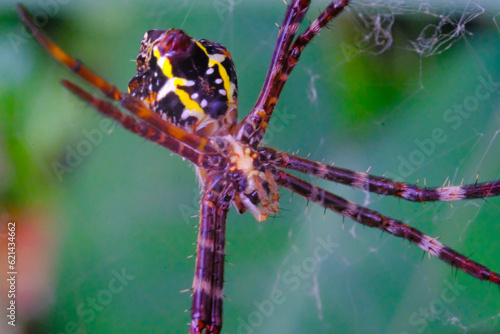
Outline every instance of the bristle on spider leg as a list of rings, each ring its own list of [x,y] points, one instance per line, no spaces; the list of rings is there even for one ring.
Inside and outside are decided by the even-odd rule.
[[[423,251],[422,254],[421,262],[422,264],[425,258],[425,255],[429,252]]]

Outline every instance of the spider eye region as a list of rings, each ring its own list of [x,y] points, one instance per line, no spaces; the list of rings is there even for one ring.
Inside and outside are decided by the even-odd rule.
[[[137,60],[137,74],[130,80],[129,89],[130,94],[142,100],[148,107],[161,116],[164,120],[172,123],[190,132],[206,137],[227,134],[237,121],[237,81],[235,67],[230,54],[224,46],[203,39],[195,40],[180,30],[174,29],[166,30],[150,30],[144,35]]]

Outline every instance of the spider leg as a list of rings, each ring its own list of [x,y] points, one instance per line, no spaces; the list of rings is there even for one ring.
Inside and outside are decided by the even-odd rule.
[[[486,267],[473,261],[465,256],[442,244],[437,239],[426,235],[418,230],[407,225],[397,220],[386,217],[375,211],[363,207],[320,188],[283,171],[278,171],[277,178],[277,183],[292,192],[298,194],[306,199],[343,216],[369,227],[376,228],[412,242],[425,251],[437,257],[441,260],[455,267],[476,278],[494,283],[500,286],[500,275],[491,271]]]
[[[195,271],[193,283],[192,310],[191,325],[190,334],[201,333],[205,330],[206,333],[220,333],[222,326],[223,300],[224,269],[225,257],[225,236],[226,218],[229,207],[229,202],[222,205],[216,203],[217,199],[220,195],[215,187],[210,186],[210,180],[205,187],[205,192],[202,197],[201,202],[200,222],[197,246],[197,253]]]
[[[287,57],[289,50],[298,29],[310,5],[310,0],[293,0],[288,6],[282,23],[280,27],[278,38],[276,43],[271,61],[263,87],[256,103],[249,115],[236,127],[237,139],[244,141],[246,143],[250,142],[256,131],[261,127],[266,128],[268,120],[277,101],[279,95],[274,94],[274,89],[286,65]]]
[[[275,166],[289,169],[297,171],[320,178],[378,194],[397,197],[414,202],[448,201],[492,197],[500,195],[500,180],[490,182],[456,186],[447,186],[428,188],[421,188],[416,185],[396,182],[390,179],[382,177],[370,175],[362,172],[357,172],[302,158],[282,152],[278,152],[272,148],[264,147],[260,149]]]
[[[130,132],[135,133],[147,140],[151,141],[170,150],[175,153],[180,155],[198,166],[206,168],[208,167],[213,168],[221,165],[224,166],[223,159],[219,154],[207,154],[200,152],[181,142],[152,126],[144,122],[137,122],[134,117],[124,114],[110,103],[96,98],[78,86],[64,79],[61,84],[73,93],[85,101],[89,103],[100,112],[106,116],[111,118],[117,122]]]
[[[145,121],[178,141],[183,142],[195,149],[204,152],[215,152],[216,150],[203,138],[187,132],[183,129],[162,120],[160,116],[155,113],[148,108],[139,100],[128,94],[120,92],[115,86],[108,83],[88,69],[78,60],[70,56],[54,43],[38,29],[34,23],[30,13],[21,3],[18,7],[18,13],[20,18],[41,46],[59,62],[66,66],[71,71],[101,91],[104,95],[113,100],[117,101],[126,109],[139,118]]]
[[[79,60],[73,58],[67,54],[60,48],[51,41],[48,37],[43,34],[41,30],[37,28],[30,13],[24,5],[20,4],[17,6],[18,14],[21,19],[30,32],[35,38],[40,45],[58,61],[66,66],[70,70],[100,90],[103,94],[112,99],[118,101],[120,97],[121,93],[115,86],[108,83],[85,67]]]
[[[293,1],[288,8],[282,25],[280,31],[271,63],[265,82],[256,104],[246,118],[240,123],[236,129],[237,133],[237,138],[255,147],[261,141],[265,134],[266,128],[282,90],[289,76],[299,59],[302,51],[307,44],[334,18],[349,4],[350,0],[337,0],[331,2],[328,6],[292,44],[291,43],[304,16],[309,6],[310,1]]]

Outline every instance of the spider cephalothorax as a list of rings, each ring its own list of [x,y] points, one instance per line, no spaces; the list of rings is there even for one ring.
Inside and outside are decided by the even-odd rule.
[[[224,46],[203,39],[195,40],[180,30],[174,29],[167,30],[151,30],[144,35],[137,60],[137,75],[129,82],[129,91],[132,95],[144,101],[148,106],[165,120],[196,134],[206,137],[226,132],[237,123],[237,81],[235,69],[230,54]]]
[[[274,174],[275,169],[271,168],[261,160],[261,157],[255,149],[234,139],[230,134],[223,138],[228,144],[229,160],[229,173],[237,185],[238,191],[233,202],[239,213],[243,213],[247,208],[259,222],[267,219],[268,215],[277,213],[279,209],[279,194]]]

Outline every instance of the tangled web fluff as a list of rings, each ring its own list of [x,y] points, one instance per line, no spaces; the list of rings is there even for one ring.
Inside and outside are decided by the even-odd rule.
[[[367,0],[354,2],[351,12],[356,22],[358,37],[356,43],[357,49],[361,52],[368,52],[374,54],[384,53],[393,43],[392,28],[398,16],[407,15],[415,16],[415,22],[428,22],[420,31],[419,35],[411,39],[408,45],[402,46],[411,49],[423,57],[427,57],[439,54],[448,49],[458,40],[466,34],[471,34],[467,30],[467,25],[473,20],[484,12],[484,8],[475,0],[466,1],[454,0],[419,0],[415,1],[405,0]]]

